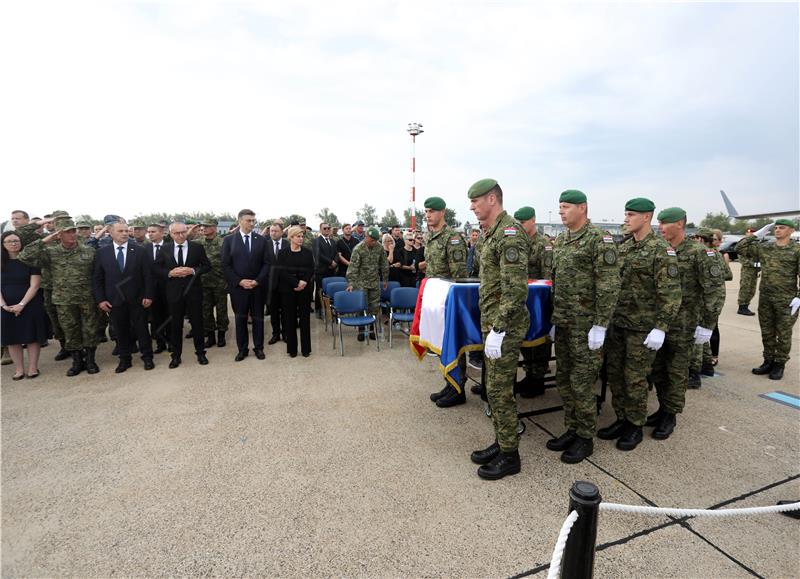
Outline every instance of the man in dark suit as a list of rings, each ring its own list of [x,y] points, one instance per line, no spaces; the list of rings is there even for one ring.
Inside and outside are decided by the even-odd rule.
[[[187,241],[187,225],[181,222],[175,222],[170,225],[170,234],[173,241],[164,244],[153,266],[156,277],[165,281],[166,295],[170,320],[170,339],[172,350],[170,368],[177,368],[181,362],[184,315],[188,314],[191,326],[197,360],[202,365],[209,364],[205,354],[204,341],[201,276],[210,271],[210,265],[202,245]]]
[[[110,230],[112,243],[100,248],[95,254],[93,267],[92,290],[95,301],[101,310],[109,314],[113,325],[116,329],[119,364],[114,372],[122,373],[132,366],[132,343],[134,336],[138,339],[139,347],[146,371],[154,368],[152,344],[147,327],[145,309],[152,305],[153,291],[149,260],[144,249],[128,238],[128,227],[122,223],[115,223]]]
[[[222,267],[227,283],[232,306],[234,311],[236,338],[238,351],[235,360],[240,361],[247,357],[249,345],[248,318],[252,319],[253,350],[259,360],[265,359],[264,346],[264,289],[267,285],[269,270],[269,263],[267,257],[267,243],[264,237],[254,231],[256,222],[255,213],[247,208],[238,213],[238,231],[225,237],[222,247]]]
[[[315,267],[315,281],[316,285],[315,296],[315,309],[317,318],[322,318],[321,298],[322,292],[321,280],[327,277],[335,276],[338,268],[338,253],[335,241],[331,239],[331,228],[330,224],[322,222],[319,227],[320,234],[313,242],[313,252]]]
[[[168,349],[167,343],[169,338],[168,306],[166,298],[166,281],[151,274],[153,285],[153,302],[149,309],[150,325],[150,334],[156,341],[155,355]],[[146,230],[149,241],[142,245],[149,261],[149,272],[153,273],[153,265],[166,242],[164,238],[165,227],[158,223],[151,223]]]
[[[276,221],[270,226],[269,231],[270,238],[267,241],[267,260],[270,265],[270,271],[265,299],[269,309],[272,331],[272,335],[268,343],[270,346],[281,340],[282,330],[281,319],[282,321],[282,314],[280,293],[277,287],[278,275],[276,275],[274,268],[277,261],[278,254],[288,242],[283,238],[283,228],[280,222]]]

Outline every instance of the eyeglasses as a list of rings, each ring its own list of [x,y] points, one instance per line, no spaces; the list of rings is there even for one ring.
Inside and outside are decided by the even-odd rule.
[[[4,240],[3,244],[4,243],[13,244],[19,244],[22,242],[19,240]]]
[[[332,228],[329,227],[322,227],[323,230],[328,230]]]

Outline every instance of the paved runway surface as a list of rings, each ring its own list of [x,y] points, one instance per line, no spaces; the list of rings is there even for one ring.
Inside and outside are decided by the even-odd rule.
[[[800,410],[758,396],[775,390],[800,396],[799,327],[795,327],[792,355],[783,381],[775,382],[749,373],[762,360],[757,318],[736,315],[737,280],[733,280],[720,323],[722,344],[718,375],[687,395],[687,408],[670,440],[659,442],[648,437],[633,453],[618,452],[611,442],[596,440],[594,456],[579,465],[565,465],[543,443],[563,429],[560,412],[528,419],[521,443],[522,473],[495,483],[478,479],[468,453],[493,441],[492,429],[479,398],[470,395],[467,405],[441,411],[427,397],[443,383],[432,357],[418,363],[402,339],[378,352],[348,336],[344,359],[331,347],[330,334],[314,319],[312,357],[289,359],[282,344],[269,347],[266,360],[233,361],[235,346],[209,350],[210,366],[198,366],[188,350],[180,369],[168,370],[166,353],[156,357],[157,369],[144,373],[140,360],[124,375],[115,375],[110,343],[99,350],[100,375],[65,378],[68,362],[53,363],[54,346],[44,349],[40,378],[12,383],[13,366],[2,367],[2,576],[243,576],[478,577],[544,576],[558,532],[567,512],[567,492],[574,480],[594,481],[607,502],[705,509],[726,502],[728,508],[772,505],[780,499],[800,500]],[[791,577],[800,575],[800,522],[778,514],[744,519],[695,519],[679,524],[666,517],[603,513],[599,522],[596,577]],[[557,393],[550,389],[543,398],[519,401],[521,410],[559,403]],[[614,415],[607,402],[598,423],[607,425]]]

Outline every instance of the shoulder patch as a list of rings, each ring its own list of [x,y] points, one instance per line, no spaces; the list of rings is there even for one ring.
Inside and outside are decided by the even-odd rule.
[[[453,258],[458,261],[462,261],[464,258],[463,253],[461,249],[458,249],[453,252]]]
[[[604,235],[603,238],[603,242],[606,243],[613,243],[613,237],[609,235]]]
[[[460,245],[461,241],[461,240],[457,238],[453,238],[450,240],[450,244],[453,245]]]
[[[604,252],[603,258],[605,262],[609,265],[614,265],[617,261],[617,253],[613,249],[609,249]]]
[[[514,247],[508,247],[504,253],[505,258],[508,263],[516,263],[519,259],[519,254],[518,250]]]
[[[706,250],[706,255],[710,257],[714,257],[715,256],[715,252],[712,250]]]
[[[722,274],[721,269],[718,265],[715,264],[710,267],[709,272],[713,277],[718,277]]]
[[[513,236],[517,235],[518,232],[516,228],[510,227],[504,228],[504,232],[503,230],[505,236]]]
[[[678,267],[677,265],[673,263],[668,265],[667,272],[669,277],[673,278],[677,277],[679,272]]]
[[[674,249],[670,248],[669,247],[666,251],[667,255],[672,256],[676,256],[676,253]]]
[[[544,245],[544,250],[547,251],[553,251],[553,247],[550,245],[546,245],[545,247]]]

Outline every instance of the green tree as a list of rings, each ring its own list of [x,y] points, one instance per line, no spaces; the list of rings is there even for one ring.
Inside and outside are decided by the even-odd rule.
[[[340,227],[341,225],[338,218],[335,214],[330,211],[328,207],[323,207],[316,215],[320,220],[320,222],[328,223],[330,226]]]
[[[375,207],[366,203],[361,209],[356,211],[357,218],[363,220],[367,226],[374,225],[377,223],[377,211]]]
[[[447,225],[453,228],[458,228],[462,224],[456,219],[456,215],[455,210],[450,208],[445,209],[444,219]]]
[[[724,232],[729,231],[731,226],[730,219],[728,216],[723,213],[711,214],[713,213],[707,213],[705,217],[701,222],[701,227],[708,227],[714,229],[719,229]]]
[[[284,221],[285,226],[287,227],[293,222],[297,222],[301,221],[305,219],[303,216],[296,214],[292,214],[290,215],[282,218]]]
[[[401,223],[393,209],[387,209],[383,217],[379,222],[379,226],[388,228],[396,224]]]
[[[416,223],[417,229],[421,230],[424,223],[424,211],[417,209],[415,213],[416,213]],[[404,227],[411,227],[411,209],[407,209],[403,211],[404,221]]]

